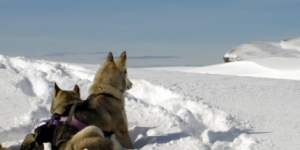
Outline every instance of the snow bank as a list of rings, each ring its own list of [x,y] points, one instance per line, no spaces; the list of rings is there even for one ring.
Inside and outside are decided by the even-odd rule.
[[[276,57],[268,58],[248,60],[234,62],[214,65],[201,67],[172,67],[150,68],[146,69],[153,70],[163,70],[193,73],[216,74],[221,75],[242,76],[249,77],[266,78],[279,79],[300,80],[300,58],[292,58]]]
[[[252,42],[235,47],[224,55],[224,61],[227,62],[231,62],[245,60],[262,58],[275,57],[290,57],[299,58],[300,56],[300,37],[296,38],[294,38],[281,41],[280,43],[272,42]]]
[[[75,84],[90,84],[90,78],[84,79],[77,77],[79,71],[85,71],[82,67],[75,66],[69,67],[73,70],[67,68],[69,65],[52,62],[25,59],[24,57],[7,57],[0,54],[0,75],[1,79],[0,86],[1,90],[0,99],[2,103],[0,106],[1,111],[0,116],[1,120],[0,125],[0,142],[9,141],[13,143],[22,139],[25,135],[33,130],[36,124],[40,119],[49,117],[50,113],[49,111],[52,100],[54,82],[56,82],[64,89],[72,89]],[[86,76],[90,74],[88,72]]]
[[[183,95],[179,95],[170,90],[166,87],[156,85],[144,80],[133,80],[134,86],[128,93],[135,98],[136,101],[147,104],[147,108],[151,107],[149,111],[152,115],[156,114],[164,118],[163,120],[158,122],[155,126],[162,132],[168,133],[170,129],[175,130],[184,137],[185,136],[193,137],[197,140],[202,141],[203,148],[197,146],[197,149],[219,149],[219,147],[214,148],[216,142],[220,147],[230,147],[234,149],[239,149],[239,147],[244,147],[241,149],[251,149],[256,141],[249,137],[245,138],[244,131],[249,129],[245,126],[237,126],[234,119],[229,114],[209,106],[202,102],[200,98]],[[171,142],[177,144],[176,149],[179,147],[185,150],[185,147],[180,147],[185,143],[181,141]],[[177,121],[166,121],[165,118],[173,118]],[[234,140],[238,140],[239,139],[240,143],[233,144]],[[171,139],[175,137],[170,136]],[[164,122],[165,124],[160,124]],[[156,139],[155,141],[159,143]]]
[[[239,122],[229,114],[217,108],[210,106],[203,102],[201,98],[188,94],[182,94],[179,89],[175,91],[158,83],[153,83],[141,76],[133,79],[134,87],[127,93],[125,93],[126,109],[128,115],[130,135],[136,149],[219,149],[227,148],[236,149],[251,149],[256,143],[254,139],[247,134],[249,126]],[[1,90],[0,99],[2,103],[0,106],[0,141],[4,146],[8,146],[14,149],[18,149],[25,135],[32,131],[39,120],[50,117],[49,111],[53,93],[53,83],[57,82],[62,89],[73,89],[74,85],[78,84],[81,89],[81,95],[84,100],[88,95],[88,90],[98,65],[88,67],[61,63],[27,59],[23,57],[8,57],[0,55],[0,86]],[[134,72],[143,72],[146,70],[138,69]],[[168,81],[172,85],[172,80]]]

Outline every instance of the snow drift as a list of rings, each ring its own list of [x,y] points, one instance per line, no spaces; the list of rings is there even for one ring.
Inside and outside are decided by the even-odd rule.
[[[280,42],[281,43],[273,42],[251,42],[247,44],[243,44],[233,48],[233,49],[226,53],[223,58],[225,62],[230,62],[243,60],[256,59],[260,58],[277,57],[290,57],[299,58],[300,56],[300,37],[297,38],[287,39]]]
[[[154,83],[141,76],[142,78],[136,77],[132,79],[134,84],[132,90],[125,94],[126,104],[126,108],[128,116],[130,135],[133,141],[134,145],[137,149],[147,149],[151,148],[160,149],[216,149],[213,147],[229,147],[235,149],[250,149],[255,142],[247,133],[249,126],[240,124],[229,114],[221,110],[209,106],[199,98],[191,95],[185,95],[172,90],[158,83]],[[34,129],[39,120],[51,117],[49,111],[53,94],[54,81],[63,89],[72,89],[75,84],[78,84],[81,89],[82,100],[88,96],[88,90],[95,73],[99,66],[94,65],[84,66],[72,65],[70,64],[27,59],[23,57],[9,57],[0,55],[0,76],[1,82],[0,86],[1,90],[0,99],[1,103],[0,108],[0,140],[3,146],[8,146],[14,149],[18,149],[24,137]],[[130,69],[129,72],[135,74],[142,71],[138,69]]]
[[[240,150],[300,149],[298,142],[300,135],[299,117],[300,75],[299,58],[276,57],[235,62],[202,67],[172,67],[150,68],[128,68],[129,77],[134,84],[132,89],[125,93],[126,108],[129,124],[129,132],[135,148],[140,149],[182,149],[221,150],[225,149]],[[49,111],[53,94],[53,83],[56,82],[63,89],[70,90],[77,83],[81,89],[81,98],[85,99],[88,95],[88,89],[92,83],[94,75],[99,66],[95,65],[75,64],[62,63],[27,59],[23,57],[11,57],[0,55],[0,120],[0,141],[3,146],[18,149],[24,137],[34,129],[38,121],[50,117]]]

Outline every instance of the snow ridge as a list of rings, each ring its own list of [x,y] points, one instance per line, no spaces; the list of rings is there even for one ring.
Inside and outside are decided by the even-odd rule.
[[[224,61],[227,62],[231,62],[245,60],[255,59],[273,57],[285,57],[300,58],[300,37],[297,38],[287,39],[280,42],[250,42],[246,44],[238,45],[240,46],[235,47],[224,55]]]

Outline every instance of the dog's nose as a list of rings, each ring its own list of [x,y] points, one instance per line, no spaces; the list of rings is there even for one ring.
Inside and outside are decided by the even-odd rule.
[[[126,82],[126,90],[127,90],[131,89],[133,84],[132,83],[127,77]]]
[[[127,86],[127,90],[131,89],[133,84],[129,81],[129,83],[128,81],[126,88]]]
[[[130,85],[127,85],[127,90],[131,89],[132,88],[132,84],[128,84]]]

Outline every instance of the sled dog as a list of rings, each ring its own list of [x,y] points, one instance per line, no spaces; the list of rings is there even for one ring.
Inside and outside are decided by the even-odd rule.
[[[124,148],[128,149],[133,149],[133,145],[129,136],[127,118],[125,108],[125,102],[123,94],[126,90],[129,90],[132,86],[132,84],[127,77],[126,56],[126,52],[123,52],[120,56],[118,60],[114,61],[111,51],[107,56],[105,61],[96,73],[92,84],[89,90],[89,97],[81,104],[77,106],[74,112],[74,117],[84,123],[89,125],[93,125],[101,129],[105,133],[114,133],[117,139]]]
[[[72,129],[65,130],[65,124],[61,121],[57,126],[55,130],[52,145],[54,149],[63,150],[81,150],[85,149],[92,150],[116,150],[121,149],[120,146],[109,139],[104,137],[104,135],[100,128],[93,126],[89,126],[85,127],[81,130],[75,127],[71,127]],[[54,98],[52,103],[51,110],[52,115],[55,114],[60,114],[64,116],[68,115],[71,111],[69,107],[77,103],[84,102],[80,100],[79,87],[76,85],[73,91],[67,91],[61,90],[55,83],[55,91]],[[63,139],[61,139],[61,134],[65,134],[67,136],[63,136]],[[59,120],[62,121],[62,119]]]
[[[106,60],[97,72],[94,78],[93,83],[89,90],[90,97],[92,97],[89,102],[91,111],[87,111],[83,109],[79,109],[75,116],[84,119],[85,122],[92,124],[98,127],[103,131],[109,132],[113,132],[121,145],[127,149],[134,149],[128,132],[128,123],[125,108],[124,92],[132,87],[132,83],[130,81],[127,76],[126,55],[125,50],[120,56],[118,60],[115,61],[111,52],[107,55]],[[83,117],[85,115],[88,117]]]
[[[48,138],[50,135],[51,139],[45,142],[51,142],[53,150],[81,150],[85,149],[94,150],[116,150],[121,149],[118,143],[114,143],[109,139],[104,137],[103,133],[98,127],[92,126],[85,126],[82,130],[74,128],[73,132],[67,133],[61,140],[61,134],[64,130],[64,122],[60,122],[56,127],[52,134],[53,135],[47,134],[38,136],[39,133],[33,133],[27,135],[24,140],[21,146],[20,150],[43,150],[44,148],[43,143],[38,143],[37,140],[44,140],[46,136]],[[81,102],[79,88],[76,84],[72,91],[61,90],[55,82],[55,89],[54,96],[51,107],[51,111],[52,117],[56,114],[60,114],[57,121],[61,121],[61,116],[67,116],[70,110],[70,108],[74,103]],[[59,143],[59,146],[54,144]],[[68,130],[64,132],[67,132],[70,130]]]
[[[21,145],[20,150],[43,150],[44,148],[43,143],[47,143],[50,142],[50,144],[53,140],[54,134],[55,129],[57,125],[52,125],[52,123],[50,128],[49,125],[46,125],[50,122],[46,122],[41,122],[46,124],[44,125],[38,126],[34,131],[34,133],[27,134]],[[81,101],[80,98],[80,90],[78,86],[76,84],[72,91],[61,90],[57,85],[55,82],[55,92],[53,100],[56,99],[56,101],[52,101],[51,109],[51,113],[52,115],[55,113],[63,115],[68,107],[74,103],[77,102]],[[55,118],[58,119],[57,122],[61,118]]]
[[[104,134],[111,133],[115,134],[116,137],[120,144],[127,149],[133,149],[133,145],[129,136],[127,118],[125,110],[125,101],[123,96],[124,92],[132,87],[132,84],[127,77],[126,56],[126,52],[123,52],[120,56],[118,60],[114,61],[111,51],[107,56],[106,60],[96,73],[92,84],[89,90],[89,96],[86,100],[82,102],[77,105],[72,116],[81,122],[87,125],[91,125],[100,128]],[[76,136],[79,141],[84,141],[84,136]],[[56,142],[52,143],[56,145],[60,144]],[[90,131],[97,131],[93,129],[94,130],[87,130]],[[79,132],[84,132],[83,130]]]

